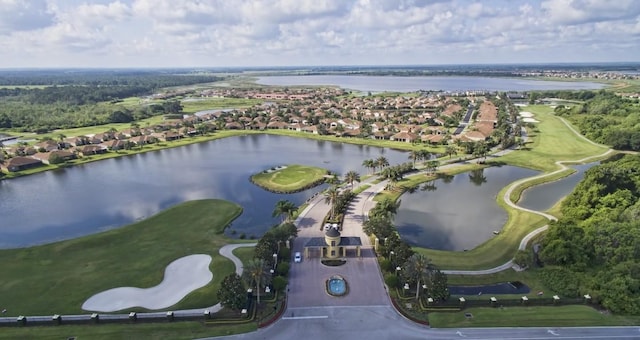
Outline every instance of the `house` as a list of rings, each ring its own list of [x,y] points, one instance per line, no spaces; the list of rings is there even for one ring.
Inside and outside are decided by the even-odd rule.
[[[86,145],[76,149],[82,156],[86,156],[105,153],[108,151],[107,147],[106,147],[102,145]]]
[[[288,128],[288,124],[284,122],[278,121],[273,121],[267,124],[267,126],[268,129],[286,129]]]
[[[58,143],[52,140],[47,140],[42,142],[35,144],[36,149],[39,150],[43,150],[46,152],[54,151],[59,149],[59,147]]]
[[[306,126],[302,128],[302,131],[305,132],[314,134],[318,134],[318,130],[317,126]]]
[[[85,145],[89,143],[88,138],[84,136],[80,136],[76,137],[68,137],[64,139],[64,142],[71,146],[75,146],[73,147]]]
[[[15,172],[37,167],[42,165],[42,161],[36,158],[20,156],[16,156],[7,160],[1,164],[3,169],[10,172]]]
[[[124,149],[127,145],[128,141],[120,140],[112,140],[101,143],[100,145],[110,150],[117,150]]]
[[[76,158],[75,154],[69,151],[65,150],[53,150],[55,151],[40,153],[36,153],[30,157],[40,160],[43,164],[51,164],[52,158],[53,157],[57,156],[60,160],[65,161]]]
[[[417,138],[418,137],[416,134],[409,132],[400,132],[395,134],[390,137],[390,140],[403,142],[410,143],[414,142]]]

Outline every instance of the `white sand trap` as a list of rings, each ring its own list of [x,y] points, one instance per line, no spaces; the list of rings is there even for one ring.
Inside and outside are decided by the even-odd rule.
[[[529,123],[538,123],[539,121],[535,119],[531,118],[526,117],[528,118],[523,118],[523,121]]]
[[[534,116],[533,113],[525,111],[521,111],[523,112],[519,112],[519,115],[522,117],[532,117]]]
[[[163,281],[159,285],[150,288],[120,287],[101,292],[91,297],[82,305],[82,309],[89,311],[106,312],[113,312],[135,307],[141,307],[153,310],[167,308],[177,303],[191,292],[208,284],[214,276],[209,269],[209,265],[212,259],[210,255],[197,254],[183,257],[172,262],[166,267]]]

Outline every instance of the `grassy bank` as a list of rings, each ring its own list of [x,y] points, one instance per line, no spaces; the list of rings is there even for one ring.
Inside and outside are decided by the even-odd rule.
[[[231,202],[219,200],[199,200],[182,203],[140,222],[124,227],[80,238],[29,248],[0,250],[0,260],[2,264],[2,278],[0,285],[1,307],[8,310],[4,316],[27,315],[70,314],[85,313],[81,307],[85,300],[95,294],[114,287],[130,286],[143,288],[155,286],[163,280],[165,267],[172,261],[191,254],[209,254],[213,259],[210,268],[214,274],[213,281],[206,286],[193,292],[171,309],[184,309],[215,305],[217,301],[216,293],[223,277],[235,270],[232,262],[217,253],[222,245],[233,242],[222,235],[224,228],[242,212],[241,207]]]
[[[640,321],[640,317],[632,316],[620,316],[603,313],[588,306],[572,305],[570,306],[536,307],[470,308],[466,309],[462,312],[438,312],[429,314],[429,320],[431,327],[438,328],[488,327],[568,327],[591,326],[597,325],[602,326],[628,326],[637,325]],[[464,313],[471,313],[474,317],[466,318]]]
[[[269,191],[283,193],[291,193],[306,189],[321,184],[324,180],[324,176],[327,175],[327,170],[317,167],[292,164],[280,169],[272,168],[251,176],[251,181],[255,184]]]

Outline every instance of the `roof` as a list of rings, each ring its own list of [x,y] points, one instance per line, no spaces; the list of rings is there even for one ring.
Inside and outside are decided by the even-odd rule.
[[[360,237],[340,237],[340,246],[361,246],[362,244]],[[303,247],[323,247],[327,246],[325,239],[321,237],[312,237]]]
[[[325,235],[331,237],[336,237],[340,236],[340,232],[337,229],[333,228],[328,228],[330,229],[326,231]]]

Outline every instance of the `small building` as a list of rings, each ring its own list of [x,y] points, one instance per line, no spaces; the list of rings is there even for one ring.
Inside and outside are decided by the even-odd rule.
[[[305,258],[310,257],[310,252],[319,250],[319,257],[324,258],[335,259],[341,257],[347,257],[349,249],[355,250],[355,256],[361,256],[361,251],[362,243],[359,237],[342,237],[337,228],[328,228],[324,237],[311,237],[304,247]]]

